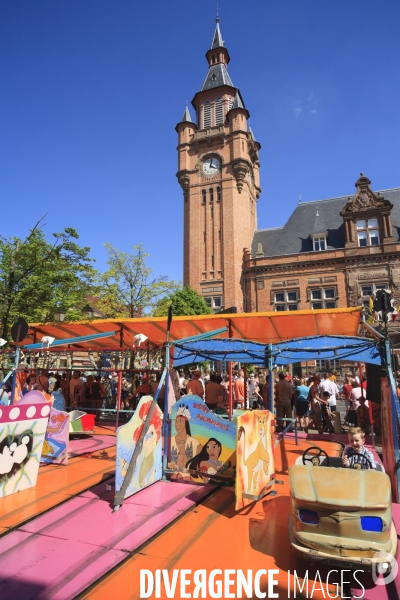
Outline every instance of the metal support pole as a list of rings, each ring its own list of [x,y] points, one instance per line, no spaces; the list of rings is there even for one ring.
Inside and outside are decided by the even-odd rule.
[[[243,367],[244,371],[244,407],[242,408],[246,409],[247,407],[247,402],[249,399],[249,409],[250,407],[250,398],[248,398],[248,394],[247,383],[248,383],[247,376],[247,365],[245,362]]]
[[[17,347],[16,349],[15,364],[13,376],[12,381],[12,386],[11,393],[10,404],[14,404],[14,397],[16,386],[16,381],[18,372],[20,347]]]
[[[359,375],[361,391],[362,397],[366,398],[366,392],[364,392],[362,385],[362,366],[361,362],[358,362]]]
[[[169,424],[170,424],[169,418],[168,407],[169,380],[169,371],[165,367],[164,374],[165,372],[164,405],[164,411],[162,431],[163,439],[163,478],[166,479],[165,470],[167,469],[168,457]],[[159,388],[156,393],[155,400],[158,396],[158,393],[161,388],[159,384]],[[162,386],[162,379],[160,383]],[[168,354],[169,352],[169,346],[168,348]],[[169,357],[168,362],[169,364]]]
[[[119,415],[121,399],[122,383],[122,371],[118,371],[117,395],[117,403],[116,424],[116,430],[118,429],[119,423]]]
[[[230,422],[232,420],[233,412],[233,393],[232,372],[232,362],[228,363],[229,385],[229,392],[228,396],[229,404],[229,418]],[[232,327],[231,320],[229,320],[229,331],[228,329],[229,338],[233,338],[232,331]]]
[[[271,413],[274,413],[274,392],[273,369],[273,361],[272,348],[272,344],[268,344],[268,358],[269,380],[269,409]]]
[[[390,397],[391,399],[392,428],[393,438],[395,471],[397,486],[397,490],[398,498],[400,498],[400,482],[398,472],[400,461],[399,443],[398,434],[398,429],[397,425],[399,420],[397,407],[395,403],[397,398],[396,389],[396,385],[391,366],[391,360],[390,341],[386,338],[385,343],[386,359],[387,365],[388,377],[391,389]]]
[[[230,422],[232,420],[233,410],[233,393],[232,372],[232,362],[229,362],[228,365],[229,385],[228,397],[229,403],[229,418]]]

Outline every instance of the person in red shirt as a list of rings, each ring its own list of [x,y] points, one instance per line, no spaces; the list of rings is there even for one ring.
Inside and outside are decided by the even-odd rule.
[[[240,369],[238,374],[238,378],[233,380],[233,390],[236,402],[237,408],[244,408],[244,395],[245,397],[244,388],[244,370]]]
[[[353,388],[352,387],[352,381],[350,377],[346,377],[345,379],[345,383],[343,387],[343,393],[346,403],[346,408],[349,409],[351,404],[350,400],[350,396]]]

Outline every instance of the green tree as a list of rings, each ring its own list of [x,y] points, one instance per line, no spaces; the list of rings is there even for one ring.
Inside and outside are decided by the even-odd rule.
[[[159,301],[153,313],[153,316],[166,316],[168,313],[168,308],[170,304],[172,304],[173,310],[173,314],[177,316],[181,315],[184,316],[208,314],[212,314],[211,308],[207,304],[202,296],[189,286],[184,286],[184,287],[167,296]]]
[[[24,240],[14,237],[8,239],[0,235],[0,324],[3,337],[7,338],[12,324],[20,316],[31,322],[53,321],[56,307],[62,305],[66,312],[66,321],[81,319],[81,309],[89,292],[94,273],[88,247],[81,247],[75,242],[79,237],[75,229],[67,228],[61,233],[53,233],[53,243],[48,242],[43,231],[43,217],[30,231]]]
[[[134,252],[130,254],[121,251],[108,243],[104,245],[109,253],[107,263],[109,267],[105,273],[99,276],[96,306],[107,318],[127,317],[132,318],[141,316],[147,311],[151,310],[162,297],[178,288],[179,284],[163,276],[154,277],[152,270],[147,264],[148,255],[141,243],[133,247]]]

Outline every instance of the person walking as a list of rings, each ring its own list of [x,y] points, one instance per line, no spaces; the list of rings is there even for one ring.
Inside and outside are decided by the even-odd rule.
[[[284,421],[284,418],[291,418],[292,414],[291,409],[291,403],[293,396],[293,391],[292,387],[289,382],[285,378],[285,373],[280,372],[278,376],[278,381],[275,385],[276,401],[276,415],[279,420],[277,427],[277,431],[281,431],[288,425],[287,421]]]
[[[295,402],[296,416],[298,420],[300,427],[304,428],[304,430],[307,434],[308,430],[309,420],[308,416],[309,408],[309,389],[305,383],[304,379],[298,380],[295,389]]]
[[[339,392],[338,388],[335,382],[329,378],[329,374],[325,372],[325,378],[320,382],[319,389],[319,396],[322,397],[324,392],[328,392],[329,394],[328,400],[329,406],[329,410],[332,412],[336,411],[337,399]]]

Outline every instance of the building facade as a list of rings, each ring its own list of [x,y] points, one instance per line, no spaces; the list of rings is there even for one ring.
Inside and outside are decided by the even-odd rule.
[[[177,177],[184,193],[184,284],[189,285],[201,294],[215,313],[232,306],[244,311],[242,270],[243,248],[248,246],[257,227],[257,202],[260,195],[259,160],[258,154],[260,147],[247,123],[250,115],[246,108],[239,89],[233,85],[227,69],[230,57],[222,39],[218,18],[211,46],[206,55],[208,71],[202,86],[191,101],[197,117],[193,121],[188,106],[176,128],[178,135],[178,168]]]
[[[255,231],[250,249],[245,249],[243,260],[243,276],[248,304],[247,311],[276,311],[331,308],[363,305],[368,306],[371,295],[378,289],[390,288],[398,299],[400,289],[400,188],[374,192],[371,188],[371,181],[362,173],[355,184],[356,190],[355,195],[299,204],[283,227]]]

